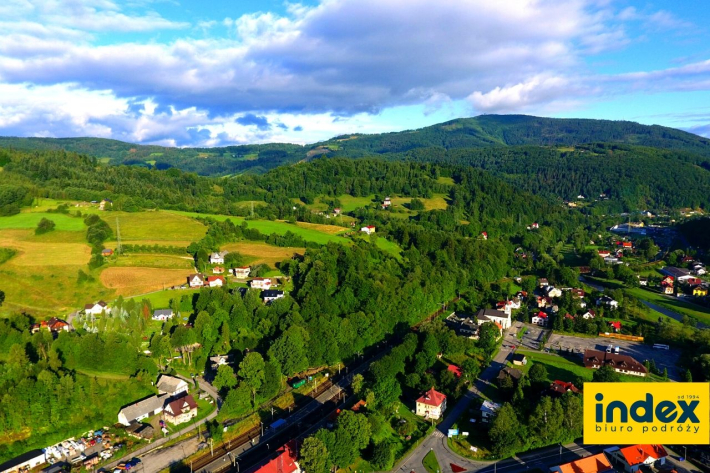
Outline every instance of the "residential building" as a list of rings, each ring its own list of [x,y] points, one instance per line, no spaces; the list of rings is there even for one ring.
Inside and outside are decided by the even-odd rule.
[[[648,278],[646,277],[639,277],[639,282],[640,286],[648,286]]]
[[[500,371],[497,377],[499,383],[507,378],[511,378],[515,384],[523,377],[523,372],[517,369],[512,368],[508,367],[503,367]]]
[[[162,412],[164,403],[168,396],[164,394],[159,396],[154,395],[125,407],[120,410],[118,416],[118,423],[128,427],[133,422],[139,422],[144,419]]]
[[[549,285],[549,283],[547,279],[545,278],[540,278],[538,281],[538,286],[541,288],[543,288]]]
[[[376,227],[372,225],[370,225],[362,227],[360,231],[369,235],[374,234],[376,231]]]
[[[493,309],[482,309],[477,312],[476,317],[478,321],[478,325],[481,325],[486,322],[492,322],[499,326],[500,329],[503,330],[510,328],[511,324],[511,318],[510,314],[497,310]]]
[[[583,363],[586,368],[597,369],[604,365],[611,366],[615,371],[620,373],[643,377],[647,376],[647,370],[645,366],[630,356],[608,353],[596,350],[585,350]]]
[[[226,365],[232,363],[232,355],[217,355],[209,358],[211,364],[211,368],[216,371],[221,365]]]
[[[636,473],[643,465],[652,466],[656,468],[665,464],[665,458],[669,455],[662,445],[641,444],[639,445],[634,445],[623,448],[612,448],[607,450],[615,464],[623,468],[626,473]]]
[[[675,281],[681,282],[692,277],[689,270],[683,268],[671,267],[668,266],[660,270],[662,274],[673,277]]]
[[[161,375],[156,384],[156,387],[160,394],[166,394],[170,397],[176,397],[181,394],[187,393],[189,388],[188,384],[185,380],[175,377],[167,375]]]
[[[491,401],[484,400],[482,404],[480,409],[481,413],[481,418],[482,422],[486,422],[487,423],[491,422],[493,418],[501,407],[501,405]]]
[[[225,261],[224,258],[228,253],[229,252],[223,251],[218,253],[216,252],[210,254],[209,259],[209,263],[212,264],[224,264]]]
[[[594,310],[589,310],[582,315],[583,319],[587,320],[590,319],[594,319],[596,316],[596,314]]]
[[[270,278],[253,278],[250,282],[250,287],[253,289],[258,289],[267,290],[271,288],[272,284],[272,282]]]
[[[208,276],[205,280],[205,286],[212,287],[221,287],[226,284],[225,279],[223,276]]]
[[[432,387],[429,391],[425,392],[421,397],[416,400],[416,415],[424,417],[428,419],[440,419],[446,409],[446,395],[438,392]]]
[[[608,296],[603,296],[598,299],[597,298],[596,305],[599,306],[605,306],[609,308],[614,309],[618,308],[618,301],[617,301],[612,298]]]
[[[562,293],[563,292],[559,289],[551,285],[550,285],[543,287],[543,290],[549,298],[556,298],[561,297]]]
[[[46,329],[51,331],[53,333],[57,333],[61,331],[69,331],[71,327],[67,322],[61,319],[54,317],[50,318],[52,319],[31,325],[31,332],[35,333],[42,329]]]
[[[568,392],[572,392],[576,394],[581,393],[581,390],[575,386],[572,382],[567,382],[556,380],[549,386],[549,392],[554,395],[563,395]]]
[[[1,464],[0,465],[0,473],[6,473],[28,471],[35,468],[40,465],[46,463],[45,453],[41,449],[36,449],[18,456]]]
[[[382,204],[382,208],[385,209],[390,207],[391,205],[391,201],[390,197],[386,197],[383,202]]]
[[[599,256],[603,258],[607,258],[607,257],[611,256],[611,255],[610,251],[606,250],[599,250],[598,253]]]
[[[450,328],[456,331],[458,335],[465,336],[471,338],[476,338],[478,333],[478,322],[469,316],[463,315],[460,316],[453,312],[446,318],[445,322]]]
[[[606,455],[602,451],[602,453],[581,458],[572,462],[552,467],[549,469],[550,473],[610,473],[615,471]]]
[[[483,231],[485,232],[481,232],[481,236],[483,240],[487,240],[488,239],[488,235],[487,232]]]
[[[546,326],[548,323],[548,314],[542,311],[540,311],[534,316],[533,316],[531,320],[532,324],[535,324],[541,326]]]
[[[240,267],[234,268],[231,270],[233,275],[237,278],[240,279],[245,279],[249,276],[250,272],[250,268],[251,267],[248,266],[244,267]]]
[[[115,252],[111,249],[103,249],[101,253],[102,256],[104,257],[108,257],[113,255],[114,253]]]
[[[449,364],[447,368],[447,370],[453,373],[456,377],[457,378],[461,378],[463,374],[461,368],[455,365],[451,364]]]
[[[87,315],[100,315],[104,313],[106,314],[110,314],[111,310],[106,302],[102,301],[102,300],[92,304],[86,304],[84,308],[84,313]]]
[[[284,297],[284,292],[279,290],[265,290],[263,291],[262,291],[260,296],[265,303],[269,303],[273,301]]]
[[[289,442],[281,448],[276,451],[277,456],[271,457],[266,461],[261,463],[255,471],[254,469],[254,473],[301,473],[301,469],[297,462],[297,455],[295,446],[293,442]]]
[[[216,266],[212,268],[213,274],[223,274],[225,271],[224,267],[220,266]]]
[[[176,425],[184,423],[197,416],[198,412],[198,407],[196,402],[190,394],[178,398],[168,403],[165,407],[163,414],[166,421]]]
[[[614,330],[613,331],[617,333],[621,331],[621,329],[622,325],[620,321],[610,321],[609,324],[610,328]]]
[[[512,363],[517,366],[523,366],[527,364],[527,359],[525,355],[517,353],[514,353],[512,357]]]
[[[201,274],[192,274],[187,277],[187,280],[188,284],[191,288],[195,288],[204,286],[204,276]]]
[[[172,318],[174,314],[172,309],[159,309],[155,310],[152,316],[152,320],[165,321]]]

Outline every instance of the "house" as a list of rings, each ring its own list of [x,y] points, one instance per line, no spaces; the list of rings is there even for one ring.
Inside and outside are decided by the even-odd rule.
[[[496,304],[496,309],[504,312],[511,316],[512,310],[516,310],[520,309],[521,303],[520,299],[516,298],[512,300],[501,301]]]
[[[178,398],[168,403],[163,411],[163,415],[166,421],[176,425],[184,423],[197,416],[198,412],[198,407],[196,402],[190,394]]]
[[[571,291],[575,299],[579,299],[585,297],[586,294],[584,290],[579,288],[572,288]]]
[[[562,293],[563,292],[559,289],[551,285],[550,285],[543,287],[543,290],[549,298],[556,298],[561,297]]]
[[[619,449],[613,448],[608,450],[612,458],[616,464],[622,467],[625,472],[630,473],[635,473],[644,465],[654,466],[657,467],[665,464],[665,458],[669,455],[662,445],[654,445],[646,444],[644,445],[634,445]]]
[[[212,287],[221,287],[226,284],[225,278],[222,276],[208,276],[205,280],[205,286]]]
[[[115,253],[114,252],[112,249],[103,249],[101,253],[102,256],[107,257],[111,256]]]
[[[245,279],[249,276],[250,272],[250,268],[251,267],[247,266],[245,267],[241,267],[233,268],[231,271],[234,276],[239,279]]]
[[[702,276],[702,275],[706,274],[706,270],[704,266],[700,264],[696,264],[698,265],[693,266],[693,273],[698,276]]]
[[[664,275],[673,277],[675,281],[681,282],[692,277],[689,270],[681,268],[673,267],[669,267],[667,266],[659,271]]]
[[[599,256],[603,258],[607,258],[607,257],[611,256],[611,255],[610,251],[606,250],[599,250],[598,253]]]
[[[195,288],[204,286],[204,276],[201,274],[192,274],[187,277],[188,284],[191,288]]]
[[[219,266],[215,266],[212,270],[214,274],[223,274],[225,271],[224,267]]]
[[[575,394],[581,393],[581,390],[575,386],[572,382],[567,382],[556,380],[549,386],[549,392],[554,395],[563,395],[568,392],[572,392]]]
[[[218,253],[216,252],[211,253],[209,257],[209,263],[212,264],[224,264],[225,261],[224,258],[228,252],[224,251]]]
[[[517,366],[523,366],[527,364],[527,359],[525,355],[517,353],[515,353],[512,357],[512,363]]]
[[[538,308],[545,308],[550,306],[554,304],[553,303],[552,298],[545,296],[536,296],[536,301]]]
[[[611,366],[617,372],[636,376],[645,377],[648,372],[645,366],[630,356],[603,352],[596,350],[585,350],[583,361],[584,367],[592,369],[597,369],[604,365]]]
[[[211,368],[216,371],[221,365],[227,365],[232,363],[232,355],[217,355],[209,358],[211,364]]]
[[[616,333],[620,332],[622,325],[620,321],[611,321],[610,320],[609,325]]]
[[[620,264],[621,262],[618,257],[614,256],[609,256],[604,258],[605,263],[609,265],[614,264]]]
[[[265,303],[269,303],[277,299],[283,298],[284,296],[284,292],[279,290],[266,290],[262,291],[260,296]]]
[[[639,282],[640,286],[648,286],[648,278],[646,277],[639,277]]]
[[[334,210],[333,211],[335,216],[337,216],[341,214],[341,209],[339,208],[334,208]]]
[[[681,259],[681,263],[691,263],[694,261],[693,257],[686,255]]]
[[[531,320],[532,324],[535,324],[541,326],[546,326],[548,323],[548,316],[549,315],[544,312],[540,311],[534,316],[533,316]]]
[[[632,249],[633,247],[633,246],[632,242],[624,241],[626,242],[621,242],[621,245],[623,249]]]
[[[112,201],[108,199],[104,199],[100,202],[99,209],[100,210],[105,210],[107,205],[111,206],[112,208]]]
[[[47,462],[44,452],[38,448],[18,456],[1,464],[0,465],[0,473],[22,472],[31,470]]]
[[[502,368],[497,376],[497,379],[499,382],[507,378],[511,378],[516,384],[523,376],[523,372],[517,369],[507,367]]]
[[[297,462],[297,452],[294,442],[289,442],[281,448],[276,451],[276,457],[269,457],[269,460],[260,464],[254,473],[301,473],[301,469]]]
[[[618,301],[615,300],[608,296],[603,296],[596,300],[596,305],[599,306],[603,305],[609,308],[614,309],[618,308]]]
[[[156,387],[160,394],[166,394],[170,397],[175,397],[181,394],[188,392],[189,385],[185,380],[175,377],[167,375],[161,375],[156,384]]]
[[[429,391],[425,392],[421,397],[416,400],[416,415],[429,419],[439,419],[443,414],[446,409],[446,395],[438,392],[432,387]]]
[[[362,227],[360,231],[369,235],[374,234],[376,230],[376,227],[372,225],[370,225]]]
[[[549,283],[547,279],[545,278],[540,278],[538,281],[538,286],[541,288],[543,288],[549,285]]]
[[[666,276],[661,282],[660,286],[663,293],[666,294],[672,295],[674,292],[673,277],[669,276]]]
[[[250,282],[250,287],[253,289],[258,289],[267,290],[271,288],[272,282],[270,278],[253,278]]]
[[[31,333],[36,333],[42,329],[46,329],[51,331],[53,333],[57,333],[61,331],[70,331],[70,326],[67,321],[53,317],[51,319],[34,324],[31,327]]]
[[[111,310],[106,302],[102,301],[99,301],[93,304],[86,304],[84,308],[84,313],[87,315],[100,315],[103,313],[110,314]]]
[[[487,232],[483,231],[485,232],[481,232],[481,236],[483,240],[487,240],[488,239],[488,235]]]
[[[449,364],[447,368],[447,370],[453,373],[456,377],[457,378],[461,378],[463,373],[462,372],[461,368],[455,365],[451,364]]]
[[[581,458],[572,462],[552,467],[549,469],[550,473],[610,473],[615,471],[606,455],[602,451],[602,453]]]
[[[596,316],[596,314],[594,310],[589,310],[582,315],[583,319],[587,320],[590,319],[594,319]]]
[[[445,323],[452,329],[456,331],[458,335],[465,336],[471,338],[477,337],[478,329],[478,322],[470,317],[457,315],[454,311],[445,319]]]
[[[152,320],[163,321],[170,319],[174,316],[172,309],[159,309],[155,310],[152,316]]]
[[[505,330],[511,327],[511,318],[510,314],[506,314],[505,312],[493,309],[482,309],[477,312],[476,316],[479,326],[486,322],[492,322],[498,325],[501,330]]]
[[[706,297],[708,294],[708,288],[704,286],[695,286],[692,291],[692,295],[696,297]]]
[[[539,229],[539,224],[536,222],[535,222],[531,225],[531,229]]]
[[[684,284],[692,288],[693,287],[701,285],[704,282],[699,278],[694,278],[692,277],[684,281]]]
[[[492,418],[496,415],[497,411],[501,408],[501,405],[491,401],[484,400],[482,404],[480,409],[481,413],[481,418],[482,422],[487,422],[485,423],[491,422]]]
[[[126,406],[119,411],[118,418],[118,423],[128,427],[133,422],[139,422],[144,419],[162,412],[164,403],[168,396],[164,394],[159,396],[154,395],[133,404]]]

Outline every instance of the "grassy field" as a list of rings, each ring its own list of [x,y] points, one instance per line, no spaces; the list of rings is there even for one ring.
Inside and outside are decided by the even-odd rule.
[[[55,231],[83,231],[86,227],[83,222],[83,218],[74,217],[57,213],[35,212],[28,212],[6,217],[0,217],[0,229],[34,229],[42,218],[46,218],[53,221],[56,224]]]
[[[436,194],[433,198],[418,198],[424,204],[425,210],[429,211],[432,210],[445,210],[448,205],[444,194]],[[391,197],[393,208],[399,208],[408,209],[408,205],[412,199],[411,197]]]
[[[640,288],[626,288],[625,292],[639,299],[645,300],[649,302],[660,306],[683,315],[687,315],[695,318],[702,323],[710,326],[710,310],[705,308],[688,303],[678,299],[665,297],[661,294],[648,290]]]
[[[383,250],[398,258],[402,257],[401,256],[401,249],[398,244],[386,239],[387,238],[377,238],[375,242],[378,247]]]
[[[349,228],[344,227],[337,225],[318,224],[305,222],[296,222],[296,226],[306,229],[313,230],[331,235],[335,235],[349,231]]]
[[[324,245],[331,242],[342,243],[348,244],[350,241],[345,238],[310,228],[307,228],[282,221],[256,220],[247,220],[242,217],[237,217],[212,214],[200,214],[192,212],[169,211],[172,213],[188,217],[208,217],[223,221],[229,219],[239,226],[243,222],[247,222],[247,227],[256,229],[263,233],[268,235],[272,234],[283,235],[287,232],[290,232],[300,236],[305,240]]]
[[[166,245],[170,241],[198,241],[206,234],[207,228],[195,220],[174,212],[160,211],[130,213],[126,212],[100,212],[101,217],[110,225],[115,236],[116,232],[116,221],[118,217],[122,242],[127,243],[145,244],[144,241],[165,242]]]
[[[180,269],[189,271],[194,269],[194,262],[192,258],[173,255],[147,254],[135,254],[137,255],[118,256],[111,263],[112,266],[121,267],[143,267],[167,269]]]
[[[356,197],[348,195],[342,195],[338,197],[341,203],[341,210],[344,212],[350,212],[355,210],[359,208],[365,207],[373,202],[375,196],[371,195],[363,197]]]
[[[440,473],[441,469],[435,454],[433,450],[429,451],[423,459],[423,465],[425,469],[426,469],[428,473]]]
[[[437,178],[436,182],[441,183],[439,184],[454,185],[455,183],[452,177],[445,177],[441,176]]]
[[[146,293],[161,290],[169,286],[178,285],[186,283],[189,270],[164,269],[137,267],[109,267],[101,272],[100,278],[101,282],[105,287],[115,290],[117,295],[133,295]]]
[[[19,254],[10,261],[14,266],[27,266],[36,267],[49,265],[54,266],[77,266],[88,264],[91,256],[91,250],[87,243],[82,241],[84,236],[82,232],[55,231],[39,236],[34,235],[33,230],[0,230],[0,247],[14,248]]]
[[[581,266],[586,262],[575,253],[574,247],[571,243],[566,243],[562,248],[561,253],[564,259],[564,264],[567,266],[574,267]]]
[[[278,247],[258,242],[241,242],[228,244],[222,247],[223,250],[231,251],[235,251],[250,259],[249,264],[256,264],[265,263],[273,267],[278,263],[285,259],[290,258],[295,254],[303,255],[305,252],[305,248]]]
[[[169,308],[172,299],[181,299],[183,295],[190,295],[200,291],[198,289],[188,289],[184,290],[163,290],[144,295],[130,297],[140,301],[146,299],[150,301],[154,309]]]

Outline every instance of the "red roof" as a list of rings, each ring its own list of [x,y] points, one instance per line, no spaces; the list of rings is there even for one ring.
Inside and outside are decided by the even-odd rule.
[[[255,470],[255,473],[294,473],[300,469],[296,463],[297,458],[295,451],[291,442],[290,442],[277,451],[278,456],[272,459],[267,463]]]
[[[623,242],[622,246],[625,248],[632,248],[632,243],[630,242]]]
[[[620,330],[622,325],[621,322],[617,321],[615,322],[609,322],[609,325],[614,328],[618,330]]]
[[[610,254],[611,253],[607,250],[599,250],[598,253],[601,256],[609,256]]]
[[[209,276],[205,279],[208,283],[213,281],[220,280],[221,280],[223,284],[225,282],[225,278],[222,276]]]
[[[457,378],[460,378],[462,376],[462,372],[460,368],[458,366],[451,364],[447,367],[448,372],[449,371],[450,371],[455,374]]]
[[[446,395],[438,392],[432,387],[432,388],[419,398],[416,402],[437,407],[441,406],[441,405],[446,399]]]
[[[632,466],[644,463],[649,457],[653,458],[655,461],[668,455],[663,446],[661,445],[653,445],[647,444],[645,445],[636,445],[623,448],[620,450],[629,466]]]
[[[540,318],[547,318],[548,316],[545,312],[541,311],[540,310],[536,316]]]
[[[568,313],[566,313],[564,317],[567,319],[571,319],[573,320],[574,318],[575,317]]]
[[[571,391],[575,393],[580,393],[581,391],[571,382],[567,382],[556,380],[551,384],[550,389],[556,392],[563,394],[567,392],[567,391]]]

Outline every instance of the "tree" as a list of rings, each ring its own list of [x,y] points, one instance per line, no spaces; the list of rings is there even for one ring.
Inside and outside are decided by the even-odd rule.
[[[500,335],[500,331],[496,325],[492,322],[485,322],[480,327],[478,345],[483,349],[487,356],[491,356],[497,344],[497,341]]]
[[[363,375],[358,373],[352,379],[351,385],[353,390],[353,394],[357,395],[362,391],[364,384],[364,379]]]
[[[250,390],[247,386],[241,385],[236,388],[229,391],[222,406],[221,413],[227,417],[238,417],[248,412],[251,408],[251,394]]]
[[[0,290],[0,305],[1,307],[4,302],[5,298],[5,294],[4,291]]]
[[[207,429],[211,437],[215,443],[219,443],[222,439],[224,434],[224,429],[220,422],[214,420],[207,422]]]
[[[522,444],[521,439],[521,424],[517,414],[511,404],[505,402],[498,411],[493,421],[489,432],[489,436],[493,444],[493,449],[496,455],[500,457],[508,456],[509,454],[519,450]]]
[[[56,225],[55,222],[46,218],[43,218],[39,221],[34,234],[39,235],[50,232],[50,231],[54,230]]]
[[[684,381],[687,382],[693,382],[692,374],[690,370],[691,369],[687,369],[684,374]]]
[[[545,366],[539,363],[533,363],[533,364],[528,373],[528,376],[532,384],[533,383],[545,383],[547,380],[548,374]]]
[[[595,371],[593,375],[593,382],[620,382],[620,376],[611,366],[605,365]]]
[[[242,378],[251,391],[254,399],[257,392],[261,386],[264,380],[264,375],[265,363],[262,355],[256,352],[249,352],[239,365],[239,377]]]
[[[226,388],[231,388],[237,385],[237,379],[235,374],[233,370],[230,366],[225,364],[226,365],[220,365],[217,371],[213,384],[216,389],[221,391]]]
[[[329,457],[327,448],[323,441],[316,437],[311,436],[305,439],[300,449],[300,463],[303,469],[307,473],[327,473],[329,470],[328,457]]]
[[[375,469],[379,471],[387,471],[391,469],[394,463],[395,455],[395,446],[392,442],[385,440],[375,445],[373,451],[372,457],[370,462]]]
[[[481,368],[480,364],[477,359],[473,358],[467,358],[461,365],[462,372],[465,378],[469,380],[473,380],[477,378],[480,374]]]

